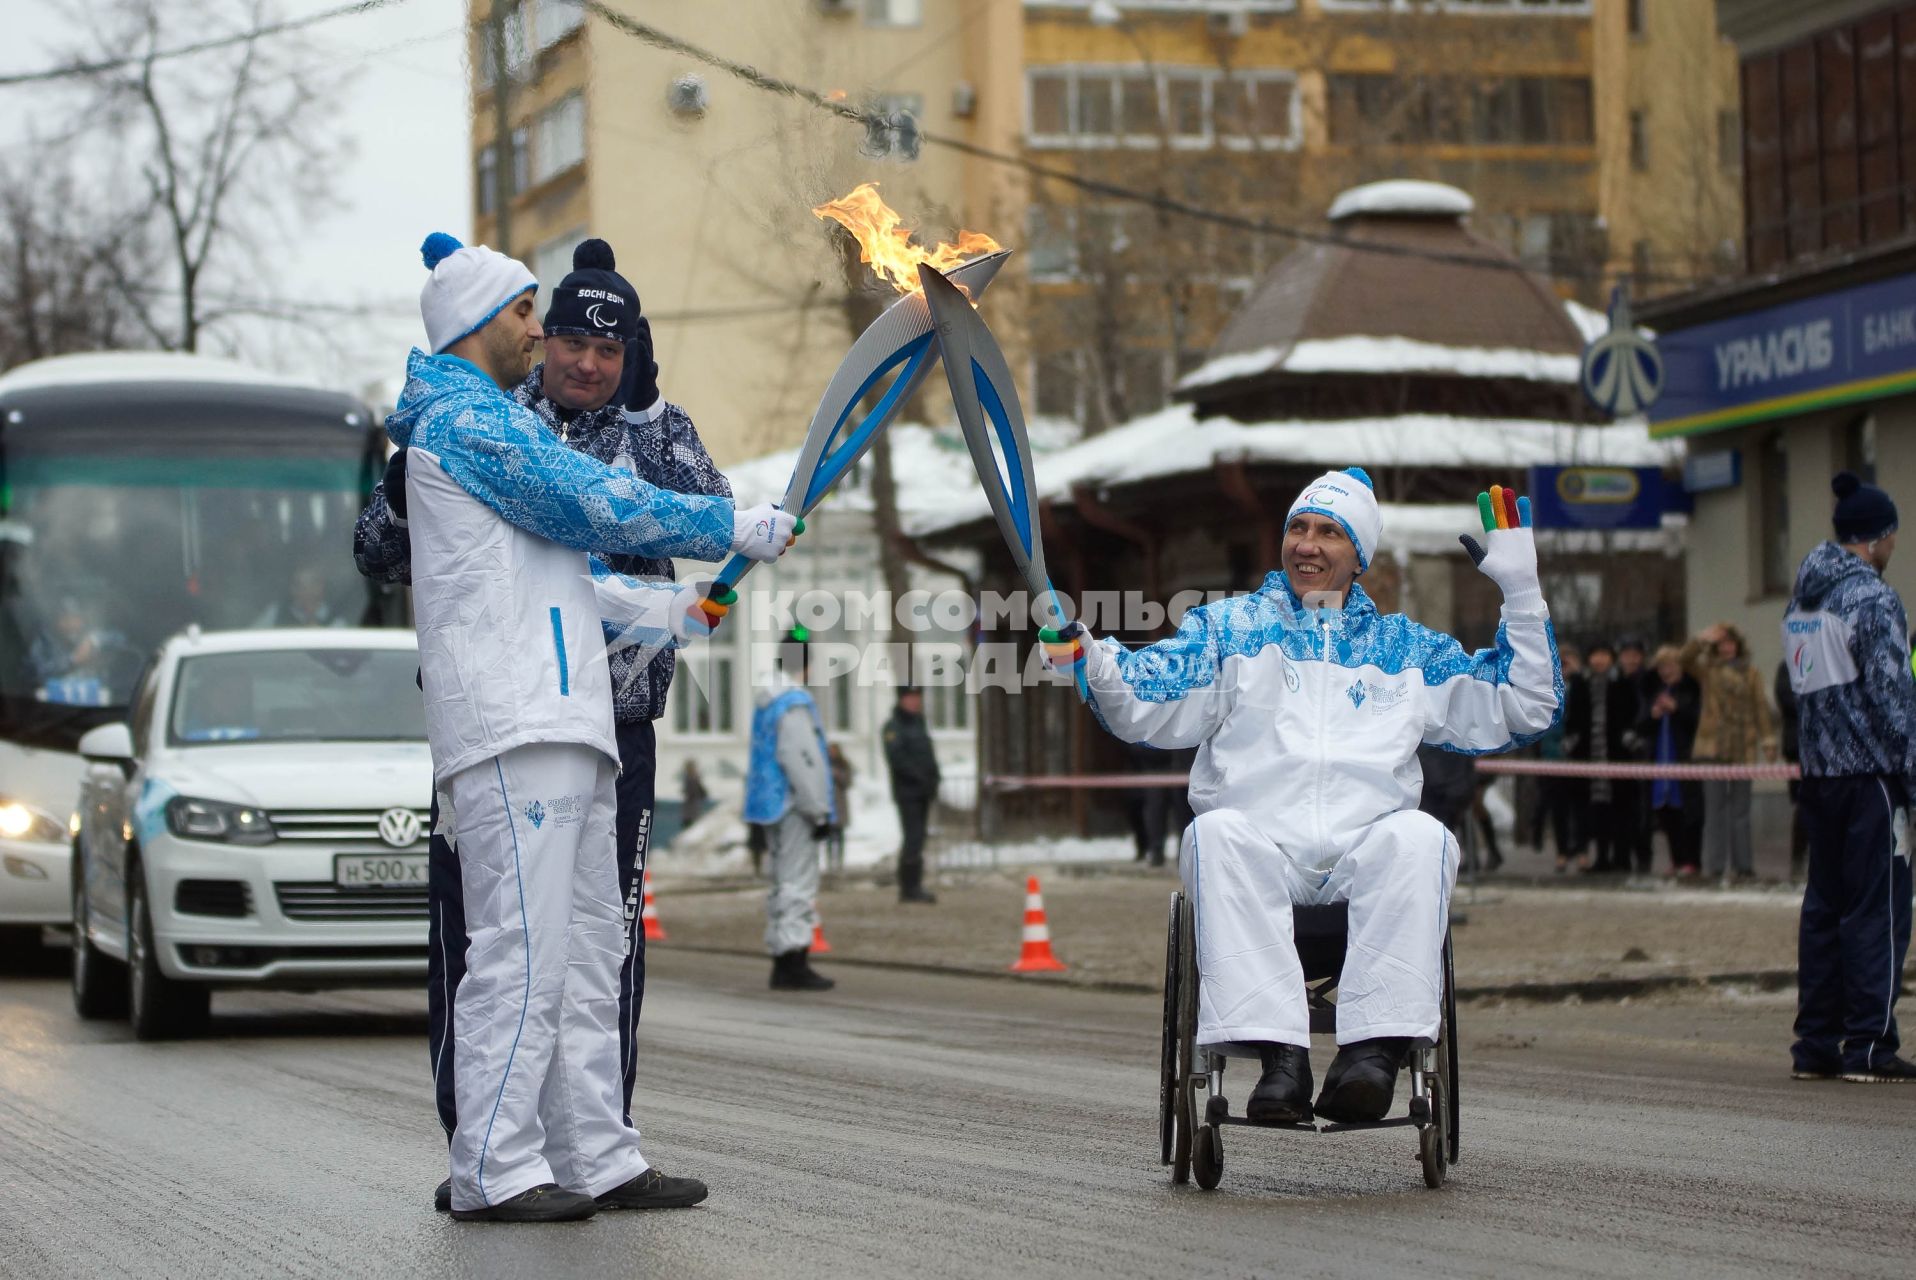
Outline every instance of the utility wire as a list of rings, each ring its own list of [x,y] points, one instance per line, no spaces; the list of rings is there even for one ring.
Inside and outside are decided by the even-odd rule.
[[[1534,269],[1518,260],[1352,239],[1329,232],[1240,215],[1042,164],[1020,155],[997,151],[956,137],[920,130],[920,140],[986,161],[1020,169],[1036,177],[1062,183],[1099,196],[1143,205],[1162,212],[1257,234],[1375,254],[1443,263],[1479,269],[1531,273]],[[800,102],[871,130],[891,128],[891,117],[867,111],[813,89],[719,54],[613,9],[601,0],[581,0],[585,10],[631,38],[707,65],[762,91]],[[1565,279],[1603,282],[1609,274],[1598,269],[1553,271],[1546,274]],[[1632,277],[1645,283],[1695,284],[1695,277],[1644,275]]]
[[[358,0],[358,2],[298,18],[289,19],[226,35],[154,52],[88,62],[79,62],[35,71],[0,74],[0,88],[98,75],[153,61],[169,60],[247,43],[260,39],[303,29],[339,18],[358,15],[402,4],[407,0]]]

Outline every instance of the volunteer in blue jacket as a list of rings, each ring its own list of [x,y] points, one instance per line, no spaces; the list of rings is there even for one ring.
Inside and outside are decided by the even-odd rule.
[[[1916,792],[1916,686],[1910,670],[1906,614],[1898,594],[1881,579],[1896,545],[1897,508],[1885,492],[1844,471],[1835,477],[1834,539],[1813,548],[1800,567],[1782,632],[1784,658],[1798,705],[1801,779],[1799,801],[1810,847],[1799,934],[1799,1003],[1792,1054],[1795,1078],[1887,1082],[1916,1081],[1916,1067],[1902,1057],[1894,1007],[1911,937],[1912,892],[1908,808]]]
[[[752,724],[743,818],[766,829],[770,866],[765,941],[773,963],[768,985],[775,990],[823,991],[836,984],[810,967],[809,952],[818,922],[816,910],[821,842],[832,834],[837,818],[828,751],[817,706],[807,685],[809,673],[809,634],[798,626],[785,636],[777,652],[772,684],[757,694]]]
[[[556,287],[542,323],[545,359],[511,393],[562,442],[602,462],[618,466],[665,490],[731,498],[730,484],[713,464],[688,414],[661,395],[651,333],[635,288],[617,271],[614,252],[604,240],[588,239],[575,247],[572,272]],[[675,668],[675,652],[633,646],[614,653],[610,665],[620,763],[616,817],[618,872],[626,916],[626,961],[621,973],[619,1016],[624,1114],[629,1118],[636,1075],[636,1031],[644,990],[644,939],[636,926],[656,790],[655,719],[664,713]],[[458,1062],[451,1038],[451,1005],[464,970],[464,930],[457,858],[449,842],[435,833],[429,881],[429,1050],[442,1125],[449,1136],[455,1130]],[[405,452],[399,451],[355,527],[355,558],[362,573],[380,582],[410,584],[411,560],[404,501]],[[672,561],[664,556],[607,554],[603,561],[620,573],[667,583],[673,578]],[[449,1208],[449,1184],[442,1183],[435,1197],[438,1209]]]
[[[422,680],[440,816],[456,845],[464,897],[467,971],[454,1000],[457,1120],[451,1147],[451,1213],[462,1220],[575,1221],[599,1210],[695,1203],[704,1185],[651,1170],[621,1109],[618,994],[626,949],[613,834],[618,759],[605,627],[607,578],[585,553],[676,555],[714,561],[733,551],[772,560],[790,543],[796,521],[770,509],[739,513],[725,497],[675,495],[569,448],[506,391],[526,377],[541,330],[533,308],[537,283],[523,264],[437,233],[423,245],[429,277],[420,302],[432,353],[413,351],[398,409],[386,422],[393,444],[409,450],[404,479]]]
[[[1313,1118],[1306,990],[1292,930],[1292,905],[1349,902],[1349,944],[1339,989],[1336,1054],[1314,1112],[1341,1122],[1384,1117],[1410,1038],[1436,1036],[1440,1020],[1442,948],[1459,849],[1440,821],[1417,810],[1423,781],[1416,750],[1423,743],[1473,755],[1504,750],[1539,736],[1561,715],[1562,683],[1525,502],[1496,489],[1479,500],[1487,514],[1495,497],[1506,515],[1485,519],[1487,550],[1466,536],[1466,547],[1504,595],[1496,646],[1476,653],[1401,614],[1382,615],[1357,581],[1380,545],[1381,515],[1368,475],[1354,468],[1328,473],[1304,489],[1288,513],[1280,573],[1271,573],[1258,591],[1188,611],[1173,638],[1130,652],[1113,641],[1047,644],[1047,663],[1082,661],[1091,706],[1108,729],[1122,740],[1170,749],[1197,747],[1188,796],[1195,814],[1178,865],[1195,910],[1200,982],[1197,1040],[1201,1045],[1242,1045],[1258,1054],[1265,1069],[1246,1106],[1253,1122],[1296,1122]]]

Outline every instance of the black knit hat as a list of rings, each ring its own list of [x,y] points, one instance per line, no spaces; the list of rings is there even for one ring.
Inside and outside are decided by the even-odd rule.
[[[1898,524],[1898,509],[1884,490],[1864,483],[1852,472],[1842,471],[1832,479],[1831,488],[1837,499],[1833,515],[1834,533],[1839,544],[1851,544],[1872,542],[1896,531]]]
[[[554,288],[543,324],[546,334],[606,338],[629,344],[636,338],[641,301],[633,287],[616,271],[613,250],[604,240],[595,238],[583,241],[574,249],[573,270]]]

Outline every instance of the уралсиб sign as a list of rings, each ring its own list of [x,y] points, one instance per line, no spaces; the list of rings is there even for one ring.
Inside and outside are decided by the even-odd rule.
[[[1916,274],[1909,274],[1660,335],[1657,341],[1665,372],[1662,395],[1649,409],[1652,436],[1695,434],[1916,389]]]

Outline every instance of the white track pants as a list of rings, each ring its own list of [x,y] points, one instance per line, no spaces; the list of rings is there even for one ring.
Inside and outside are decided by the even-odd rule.
[[[820,843],[814,836],[814,823],[792,808],[767,830],[771,859],[771,887],[768,895],[765,939],[768,952],[774,956],[810,947],[817,922],[816,904],[820,875]]]
[[[1309,1021],[1303,973],[1293,937],[1292,905],[1349,902],[1349,942],[1338,995],[1337,1042],[1345,1044],[1381,1037],[1435,1036],[1440,1021],[1442,944],[1459,860],[1455,842],[1436,819],[1415,811],[1398,811],[1352,833],[1329,871],[1297,865],[1240,811],[1216,810],[1198,816],[1186,833],[1179,870],[1188,896],[1196,904],[1195,925],[1200,977],[1198,1043],[1272,1042],[1309,1046]]]
[[[458,1126],[451,1145],[452,1204],[463,1210],[497,1203],[548,1181],[595,1197],[645,1172],[636,1131],[623,1124],[618,1036],[619,969],[624,957],[623,917],[614,858],[614,771],[604,754],[580,744],[542,744],[517,748],[452,775],[446,785],[454,811],[468,935],[467,971],[455,997]]]

